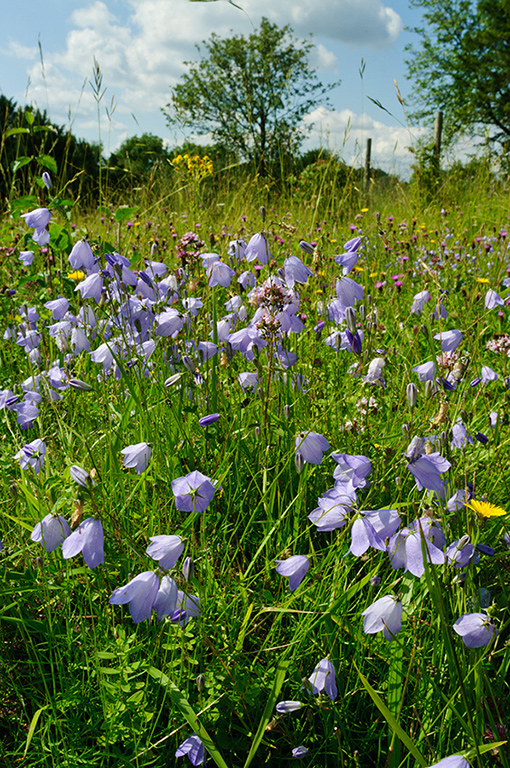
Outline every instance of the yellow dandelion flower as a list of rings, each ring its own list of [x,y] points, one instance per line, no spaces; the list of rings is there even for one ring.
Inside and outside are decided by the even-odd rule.
[[[74,271],[67,274],[67,277],[72,280],[79,281],[83,280],[85,277],[85,273],[81,271],[77,270]]]
[[[368,212],[369,210],[369,208],[365,208],[367,207],[361,209],[362,214],[363,213]]]
[[[480,277],[475,280],[479,283],[485,284],[489,283],[489,280],[486,278],[482,278]]]
[[[355,266],[354,270],[358,272],[362,272],[364,271],[364,267],[359,266]]]
[[[482,517],[499,517],[508,514],[505,510],[489,502],[472,499],[470,502],[466,502],[465,505]]]
[[[369,276],[371,278],[378,276],[378,272],[371,272]]]

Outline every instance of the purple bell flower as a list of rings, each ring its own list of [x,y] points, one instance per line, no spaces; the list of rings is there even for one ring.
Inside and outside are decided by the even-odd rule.
[[[176,757],[184,756],[187,755],[192,765],[197,766],[205,764],[206,755],[206,751],[199,737],[195,733],[193,735],[187,738],[178,748],[175,754]]]
[[[490,616],[485,613],[465,613],[454,623],[453,628],[456,633],[461,636],[464,643],[468,648],[476,648],[488,645],[492,638],[498,634],[498,630],[494,625]]]
[[[146,550],[146,554],[153,559],[159,562],[160,567],[165,570],[170,570],[175,566],[184,549],[184,545],[180,536],[174,535],[159,535],[150,537],[150,543]]]
[[[64,540],[62,547],[62,556],[66,559],[73,557],[81,552],[87,566],[92,569],[104,562],[104,536],[102,524],[100,520],[92,518],[87,518]]]
[[[310,564],[308,557],[299,555],[294,555],[284,560],[275,560],[277,573],[289,578],[289,585],[290,591],[294,591],[301,583],[309,568]]]
[[[50,513],[44,517],[42,521],[36,524],[32,532],[30,537],[32,541],[40,543],[48,553],[53,551],[59,547],[62,542],[71,534],[71,529],[68,522],[60,515],[53,515]]]
[[[364,618],[364,633],[376,633],[383,631],[384,637],[391,642],[401,629],[401,624],[403,608],[401,603],[397,601],[395,597],[391,596],[386,596],[377,600],[361,614]]]
[[[301,455],[304,461],[316,465],[320,464],[322,460],[324,452],[330,448],[329,443],[323,435],[313,432],[301,432],[295,439],[295,451]]]
[[[136,468],[137,474],[142,474],[147,469],[151,454],[151,448],[146,442],[140,443],[128,446],[120,451],[124,456],[124,462],[123,466],[127,468]]]
[[[307,681],[310,683],[312,695],[317,695],[323,691],[333,702],[336,698],[338,694],[335,677],[335,667],[329,659],[322,659],[316,666]]]
[[[130,614],[134,623],[139,623],[150,618],[153,606],[157,596],[160,586],[160,582],[158,576],[151,571],[147,571],[140,574],[135,577],[125,585],[114,590],[108,602],[113,605],[119,605],[129,603]]]
[[[200,513],[207,509],[214,496],[215,491],[215,487],[210,478],[195,470],[187,475],[176,479],[172,481],[172,488],[175,498],[176,509],[187,512],[192,512]]]

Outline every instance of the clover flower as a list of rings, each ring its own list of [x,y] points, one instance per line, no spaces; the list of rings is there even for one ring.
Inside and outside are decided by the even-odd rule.
[[[278,573],[289,578],[289,585],[290,591],[294,591],[301,583],[309,568],[310,564],[308,557],[300,555],[294,555],[284,560],[275,560],[277,573]]]
[[[488,645],[492,638],[498,635],[498,631],[487,613],[468,613],[464,614],[454,623],[453,628],[456,633],[461,636],[465,645],[470,648],[476,648]]]
[[[361,614],[364,618],[364,633],[376,633],[383,631],[384,637],[391,642],[401,629],[401,624],[403,608],[401,603],[397,601],[395,597],[390,595],[381,598],[376,601]]]

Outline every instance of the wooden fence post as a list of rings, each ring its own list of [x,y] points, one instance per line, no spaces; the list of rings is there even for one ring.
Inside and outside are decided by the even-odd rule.
[[[368,194],[369,190],[371,170],[371,153],[372,139],[367,137],[366,144],[366,151],[364,171],[363,178],[363,190],[365,194]]]

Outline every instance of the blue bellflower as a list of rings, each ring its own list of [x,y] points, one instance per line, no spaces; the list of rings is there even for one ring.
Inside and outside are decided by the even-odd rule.
[[[92,569],[104,562],[104,536],[102,524],[100,520],[92,518],[87,518],[64,540],[62,547],[62,556],[66,559],[73,557],[81,552],[87,566]]]
[[[206,755],[206,751],[199,737],[195,734],[189,737],[180,745],[174,755],[178,757],[187,755],[192,765],[197,766],[205,764]]]
[[[401,603],[397,601],[395,597],[388,595],[377,600],[361,614],[364,618],[364,633],[376,633],[383,631],[384,637],[391,642],[401,629],[401,624],[403,608]]]
[[[311,687],[310,691],[313,695],[317,695],[323,691],[333,702],[336,698],[338,694],[335,677],[335,667],[329,659],[322,659],[316,666],[308,680]]]
[[[289,578],[289,585],[290,591],[294,591],[301,583],[309,568],[310,564],[308,557],[300,555],[294,555],[284,560],[275,560],[276,564],[276,570],[279,574]]]
[[[176,509],[187,512],[192,512],[200,513],[206,510],[213,498],[215,491],[215,487],[210,478],[195,470],[187,475],[176,479],[172,481],[172,488],[175,498]]]

